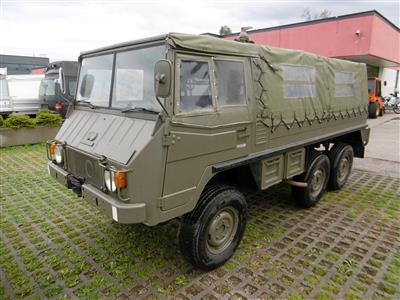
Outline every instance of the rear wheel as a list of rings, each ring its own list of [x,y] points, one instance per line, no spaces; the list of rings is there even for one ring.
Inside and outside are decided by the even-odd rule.
[[[240,192],[233,188],[225,185],[219,185],[206,189],[203,193],[196,208],[191,212],[183,217],[179,233],[179,242],[181,253],[195,266],[204,270],[211,270],[225,263],[233,254],[241,240],[245,229],[247,217],[247,204],[245,198]]]
[[[331,165],[331,168],[329,182],[329,188],[335,190],[341,189],[346,183],[351,173],[354,155],[353,148],[349,145],[342,143],[337,143],[329,152],[329,157]]]
[[[376,100],[375,102],[369,103],[368,112],[369,118],[376,118],[378,117],[380,112],[379,104]]]
[[[302,187],[292,186],[292,194],[294,198],[300,206],[307,208],[314,206],[320,199],[325,191],[328,183],[330,171],[330,163],[329,159],[325,154],[321,154],[313,152],[312,151],[309,161],[307,169],[304,173],[296,177],[295,180],[307,183],[307,187]]]

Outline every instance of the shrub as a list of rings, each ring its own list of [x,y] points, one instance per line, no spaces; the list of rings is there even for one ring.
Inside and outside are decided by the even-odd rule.
[[[31,128],[35,127],[35,121],[28,116],[26,115],[18,115],[10,114],[7,119],[5,119],[3,123],[3,127],[17,129],[27,127],[27,128]]]
[[[36,117],[36,125],[50,127],[56,127],[61,125],[61,121],[62,121],[61,115],[53,113],[47,109],[43,109],[39,111]]]
[[[4,120],[2,115],[0,115],[0,127],[3,127]]]

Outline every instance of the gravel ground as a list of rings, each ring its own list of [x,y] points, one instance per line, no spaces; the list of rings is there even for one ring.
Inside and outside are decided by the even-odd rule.
[[[293,204],[288,186],[280,185],[265,192],[255,191],[247,193],[250,207],[249,223],[243,240],[233,258],[222,267],[207,273],[192,268],[180,255],[176,241],[177,221],[154,227],[139,225],[120,225],[105,216],[47,176],[44,145],[0,149],[0,201],[1,211],[0,228],[0,299],[26,298],[31,299],[53,298],[58,299],[94,298],[128,299],[306,299],[400,299],[400,179],[355,170],[345,188],[338,192],[327,192],[317,207],[308,210],[300,209]]]

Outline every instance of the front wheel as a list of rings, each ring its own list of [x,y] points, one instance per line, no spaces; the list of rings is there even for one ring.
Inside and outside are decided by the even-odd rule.
[[[378,101],[374,101],[376,102],[369,103],[368,112],[369,119],[370,118],[376,118],[378,117],[380,113],[380,109]]]
[[[319,154],[312,152],[307,169],[304,173],[300,175],[295,178],[296,181],[301,181],[307,183],[307,187],[302,187],[292,186],[292,195],[299,205],[303,207],[308,208],[313,206],[319,201],[326,189],[328,183],[330,171],[330,162],[328,157],[324,154]]]
[[[180,228],[179,235],[179,242],[181,253],[188,259],[190,263],[199,268],[206,271],[211,270],[225,263],[233,254],[240,242],[244,233],[247,217],[247,204],[243,195],[238,191],[231,187],[223,185],[207,188],[203,193],[198,204],[194,210],[183,217]]]

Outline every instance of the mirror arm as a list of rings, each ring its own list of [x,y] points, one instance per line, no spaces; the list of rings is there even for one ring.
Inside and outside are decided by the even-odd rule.
[[[163,104],[161,100],[160,100],[158,96],[155,96],[157,101],[160,105],[166,114],[168,118],[169,116],[168,112],[166,108]]]

